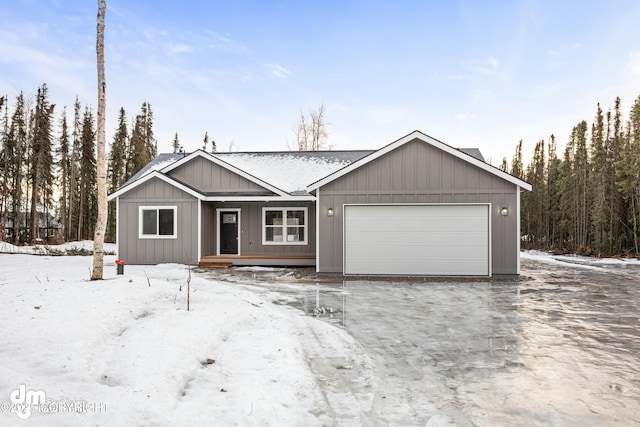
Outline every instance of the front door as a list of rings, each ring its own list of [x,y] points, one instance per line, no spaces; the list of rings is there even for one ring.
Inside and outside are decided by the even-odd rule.
[[[238,255],[239,231],[238,223],[239,217],[239,211],[219,211],[218,216],[219,214],[219,255]]]

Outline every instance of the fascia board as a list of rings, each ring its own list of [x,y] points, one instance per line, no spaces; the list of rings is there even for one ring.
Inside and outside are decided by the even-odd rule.
[[[226,197],[216,196],[205,196],[202,201],[211,202],[280,202],[287,201],[285,202],[308,201],[314,201],[317,199],[313,196],[309,195],[310,196],[281,196],[283,197],[275,196],[230,196]]]

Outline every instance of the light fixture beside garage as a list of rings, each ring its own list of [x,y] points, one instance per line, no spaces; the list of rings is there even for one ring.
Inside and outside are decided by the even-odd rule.
[[[509,213],[508,208],[506,207],[502,207],[500,212],[502,216],[507,216]]]
[[[333,217],[334,215],[334,209],[332,208],[328,208],[327,212],[327,216],[329,217]]]

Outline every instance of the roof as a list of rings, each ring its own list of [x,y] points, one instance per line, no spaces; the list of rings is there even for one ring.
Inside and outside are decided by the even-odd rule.
[[[532,189],[529,184],[486,163],[478,148],[465,148],[457,149],[447,145],[418,131],[414,132],[378,150],[326,151],[291,151],[210,153],[200,150],[190,153],[165,153],[159,155],[130,179],[117,191],[109,196],[110,200],[153,177],[157,177],[184,190],[202,200],[223,199],[227,200],[235,198],[233,194],[203,193],[170,176],[169,172],[196,157],[203,157],[253,182],[275,194],[275,198],[286,197],[312,197],[311,193],[320,187],[414,139],[420,139],[519,186],[527,190]],[[257,193],[253,195],[245,194],[241,197],[265,197],[266,193]]]

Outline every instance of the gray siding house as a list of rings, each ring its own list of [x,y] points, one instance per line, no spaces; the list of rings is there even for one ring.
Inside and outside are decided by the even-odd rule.
[[[457,149],[416,131],[376,151],[220,153],[161,154],[108,198],[117,205],[117,255],[129,264],[188,263],[207,265],[264,265],[315,266],[318,272],[360,275],[390,275],[487,276],[520,273],[520,193],[532,190],[529,184],[486,163],[477,149]]]

